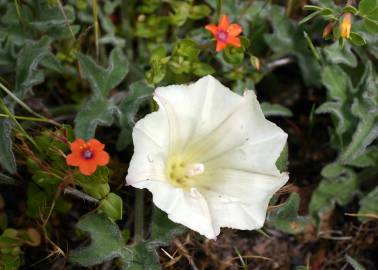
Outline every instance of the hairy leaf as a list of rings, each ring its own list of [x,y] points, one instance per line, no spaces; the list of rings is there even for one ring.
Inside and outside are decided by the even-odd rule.
[[[114,118],[114,114],[118,112],[118,108],[109,100],[106,99],[99,96],[95,96],[86,102],[78,113],[75,119],[75,134],[77,138],[82,138],[86,140],[95,136],[95,131],[98,125],[103,126],[108,126],[112,125]]]
[[[95,94],[99,96],[107,96],[110,90],[117,86],[124,78],[127,74],[129,69],[129,63],[126,57],[118,47],[112,51],[110,55],[108,67],[106,69],[96,64],[94,60],[90,57],[86,55],[79,53],[77,57],[79,61],[81,69],[85,77],[89,82]]]
[[[132,251],[127,246],[117,225],[108,219],[109,218],[102,214],[89,214],[80,219],[77,225],[78,229],[89,232],[91,237],[91,242],[89,246],[79,248],[70,252],[69,259],[71,262],[79,264],[86,267],[94,265],[119,257],[125,264],[133,258]]]
[[[298,212],[300,201],[300,196],[296,193],[292,193],[284,205],[279,207],[271,212],[268,219],[271,225],[275,228],[286,233],[293,234],[299,233],[303,231],[306,224],[310,221],[304,217],[298,216]]]

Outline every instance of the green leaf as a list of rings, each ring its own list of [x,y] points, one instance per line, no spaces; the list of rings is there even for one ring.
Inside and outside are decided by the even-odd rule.
[[[348,263],[352,266],[354,270],[365,270],[366,268],[364,267],[357,261],[353,258],[348,255],[345,255],[345,257]]]
[[[168,245],[171,240],[176,236],[183,233],[186,229],[182,225],[174,223],[168,218],[166,213],[154,206],[153,218],[152,216],[151,235],[150,240],[152,245],[156,246],[163,245]]]
[[[350,33],[350,37],[349,39],[354,45],[358,46],[362,46],[366,44],[366,42],[363,37],[360,34],[353,32]]]
[[[312,5],[304,5],[303,8],[303,10],[316,11],[322,11],[323,9],[323,7]]]
[[[196,62],[194,63],[193,64],[193,74],[199,77],[201,77],[207,75],[213,74],[215,73],[215,69],[209,64],[200,62]]]
[[[289,234],[295,234],[299,233],[303,231],[306,224],[310,221],[304,217],[298,215],[298,211],[300,203],[300,198],[298,193],[292,193],[284,205],[275,209],[270,213],[268,218],[269,222],[274,228]]]
[[[109,193],[101,202],[100,206],[98,210],[104,212],[107,216],[113,220],[120,220],[122,219],[122,215],[123,203],[122,198],[118,196],[119,195],[113,193]]]
[[[266,102],[262,102],[260,105],[265,117],[275,116],[292,117],[293,115],[291,111],[287,108],[281,105],[277,104],[273,104]]]
[[[62,28],[65,28],[73,22],[75,18],[74,8],[68,5],[64,7],[64,11],[65,17],[60,8],[56,5],[49,5],[46,1],[45,3],[41,2],[36,10],[37,14],[36,18],[31,21],[30,24],[31,26],[41,32],[54,31],[61,31]]]
[[[79,248],[70,252],[69,259],[71,262],[79,264],[82,266],[87,267],[101,263],[115,258],[119,258],[126,264],[133,259],[133,253],[127,246],[117,225],[111,221],[104,214],[89,214],[80,219],[76,227],[81,230],[89,232],[91,236],[91,242],[89,246]]]
[[[377,34],[378,32],[378,22],[373,20],[369,18],[364,18],[363,20],[363,24],[365,28],[369,33],[373,34]]]
[[[372,219],[374,215],[376,219],[377,217],[378,219],[378,187],[374,187],[376,188],[368,194],[361,200],[360,201],[360,208],[358,213],[358,217],[361,222],[365,222],[365,221],[369,220],[369,214]]]
[[[338,100],[346,100],[348,92],[348,81],[349,79],[344,71],[338,66],[327,66],[323,69],[322,74],[322,82],[328,90],[329,95],[331,99]]]
[[[302,19],[299,23],[300,24],[306,23],[308,21],[312,19],[323,12],[323,10],[319,10],[317,11],[316,11],[308,15]]]
[[[198,20],[210,15],[211,11],[211,10],[208,6],[204,4],[199,4],[201,5],[195,5],[190,8],[190,12],[188,14],[189,19]]]
[[[117,86],[124,78],[127,74],[129,69],[129,61],[119,48],[114,48],[110,55],[108,67],[106,69],[96,64],[92,58],[86,55],[79,53],[77,57],[78,57],[79,63],[84,76],[89,82],[95,94],[99,96],[107,96],[110,90]]]
[[[31,91],[33,86],[40,83],[44,81],[44,76],[43,72],[37,69],[37,68],[40,63],[46,56],[51,55],[50,48],[51,39],[44,37],[39,41],[35,43],[26,43],[19,53],[17,58],[16,69],[16,73],[15,94],[21,99],[25,98],[27,94]]]
[[[26,210],[27,215],[33,218],[36,218],[40,216],[41,212],[43,213],[43,206],[46,206],[48,199],[48,195],[39,188],[35,184],[31,183],[28,185],[27,194],[27,212]]]
[[[358,8],[359,12],[364,15],[371,13],[376,7],[377,5],[377,1],[375,0],[361,0],[359,3]]]
[[[364,151],[364,153],[359,156],[352,161],[348,162],[345,163],[348,165],[349,165],[361,168],[370,167],[372,167],[376,165],[374,164],[378,164],[378,147],[375,146],[371,146]]]
[[[17,173],[16,172],[17,168],[16,167],[16,163],[12,148],[13,143],[11,134],[12,130],[11,123],[9,120],[5,119],[0,119],[0,154],[1,152],[0,159],[0,165],[11,174]]]
[[[129,89],[128,94],[119,107],[120,109],[120,121],[121,131],[118,138],[117,143],[117,149],[121,150],[127,147],[132,141],[131,136],[131,131],[136,121],[136,115],[141,105],[145,102],[151,100],[152,94],[154,89],[146,84],[144,81],[137,81],[130,85]]]
[[[115,113],[118,113],[118,108],[114,105],[112,101],[106,99],[99,96],[94,96],[86,102],[78,113],[75,119],[75,137],[87,140],[94,137],[96,129],[98,125],[103,126],[111,126],[113,123]]]
[[[343,13],[351,13],[355,15],[359,12],[358,11],[355,7],[351,5],[348,5],[343,8]]]
[[[80,174],[75,175],[75,183],[82,187],[86,193],[93,197],[97,199],[102,199],[108,195],[110,190],[109,183],[108,185],[109,172],[108,168],[104,166],[100,166],[102,167],[98,167],[94,174],[87,176]]]
[[[340,162],[343,163],[351,162],[364,152],[367,146],[369,146],[378,136],[378,113],[375,109],[368,111],[366,104],[362,103],[356,99],[352,105],[352,113],[355,115],[360,117],[360,121],[358,124],[351,141],[346,148],[342,153],[339,158]]]
[[[337,43],[333,43],[333,44],[324,48],[323,50],[325,54],[328,61],[334,64],[344,64],[352,67],[356,67],[357,65],[357,59],[355,55],[351,50],[350,46],[348,46],[340,47]]]
[[[358,190],[358,183],[356,175],[352,170],[345,168],[343,174],[335,178],[331,178],[323,179],[313,194],[310,201],[309,208],[310,214],[316,218],[324,212],[333,209],[335,203],[337,203],[342,206],[343,206],[350,202],[355,194]]]
[[[341,165],[337,163],[331,163],[322,168],[321,175],[326,178],[334,178],[340,176],[344,171],[344,167]]]
[[[288,144],[285,144],[285,145],[277,160],[275,164],[279,171],[282,172],[287,170],[288,164]]]
[[[156,252],[153,247],[149,246],[149,243],[145,242],[142,242],[132,247],[133,256],[133,260],[132,260],[127,268],[127,270],[160,270],[161,268],[159,262],[159,258]]]
[[[337,134],[341,135],[342,134],[348,130],[351,126],[351,122],[345,109],[341,102],[325,102],[317,108],[315,112],[318,114],[327,113],[329,113],[335,116],[337,120],[336,130]]]

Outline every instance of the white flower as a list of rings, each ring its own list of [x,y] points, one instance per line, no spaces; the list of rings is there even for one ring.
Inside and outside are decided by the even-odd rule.
[[[255,95],[253,91],[247,91],[241,96],[231,91],[211,76],[207,76],[190,85],[175,85],[156,88],[154,98],[159,105],[159,110],[148,115],[136,123],[133,132],[134,152],[126,179],[127,183],[137,188],[146,188],[153,193],[153,200],[157,207],[168,213],[168,217],[173,221],[184,225],[214,240],[220,232],[220,227],[251,230],[263,227],[269,201],[273,194],[288,181],[288,174],[279,172],[275,164],[286,142],[287,134],[273,123],[265,119]]]

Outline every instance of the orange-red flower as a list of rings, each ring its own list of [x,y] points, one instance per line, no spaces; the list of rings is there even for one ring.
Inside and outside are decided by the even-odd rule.
[[[98,165],[102,166],[106,165],[109,161],[109,157],[108,153],[103,150],[105,145],[95,139],[91,139],[86,142],[82,139],[77,139],[69,145],[72,152],[71,154],[67,155],[66,160],[67,164],[71,166],[78,166],[81,173],[85,175],[90,175],[95,172]]]
[[[345,14],[344,14],[340,28],[340,33],[343,38],[349,38],[350,36],[351,27],[352,23],[352,15],[351,13],[347,13]]]
[[[241,46],[240,42],[240,38],[238,37],[242,31],[242,27],[238,24],[230,24],[229,21],[228,16],[224,15],[220,20],[218,25],[219,26],[210,24],[205,27],[206,29],[212,33],[217,41],[216,51],[219,52],[223,50],[229,44],[236,47],[240,47]]]
[[[327,24],[323,31],[323,34],[322,35],[325,40],[333,30],[334,24],[335,23],[331,22]]]

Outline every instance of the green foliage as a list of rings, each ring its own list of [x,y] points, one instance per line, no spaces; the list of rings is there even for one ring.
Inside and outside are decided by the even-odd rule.
[[[270,213],[268,218],[269,222],[274,228],[289,234],[295,234],[303,232],[305,225],[309,223],[309,220],[305,217],[297,215],[299,207],[300,199],[299,195],[296,193],[292,193],[286,202],[284,206],[281,206],[274,210]]]
[[[261,104],[265,117],[293,117],[289,119],[272,118],[288,128],[294,159],[316,147],[327,149],[324,158],[313,153],[311,161],[324,165],[320,176],[315,174],[310,180],[322,179],[312,194],[308,217],[298,216],[299,194],[292,193],[284,205],[273,210],[268,216],[271,227],[289,234],[301,233],[308,222],[320,223],[322,214],[338,208],[364,222],[377,217],[377,180],[378,148],[376,144],[378,135],[378,79],[377,70],[378,48],[378,4],[376,0],[362,0],[348,5],[330,0],[314,0],[302,10],[275,1],[239,1],[237,6],[231,1],[167,1],[149,0],[124,2],[120,0],[102,1],[70,0],[0,1],[0,74],[2,110],[0,116],[0,185],[8,185],[27,197],[20,199],[20,205],[26,204],[26,209],[17,219],[17,228],[43,223],[44,236],[48,248],[56,239],[56,230],[62,229],[52,221],[64,222],[68,211],[79,219],[78,229],[90,232],[92,240],[83,247],[69,252],[70,261],[88,267],[114,258],[125,269],[160,269],[156,248],[161,245],[168,245],[171,239],[184,231],[183,227],[170,221],[164,212],[154,208],[147,239],[136,243],[129,231],[131,203],[123,205],[124,189],[120,191],[131,153],[132,129],[136,121],[157,108],[151,97],[156,86],[186,83],[208,74],[212,74],[240,95],[247,89],[257,90],[259,96],[270,100]],[[66,165],[66,157],[70,152],[69,143],[80,137],[87,140],[96,136],[102,139],[112,159],[109,167],[100,166],[92,176],[81,175],[78,169]],[[24,245],[28,245],[23,229],[13,229],[13,206],[7,203],[7,212],[0,207],[0,229],[4,231],[0,238],[0,269],[17,269],[23,266]],[[220,53],[215,52],[216,39],[205,28],[206,23],[216,24],[222,14],[229,15],[231,22],[240,24],[243,29],[240,49],[229,45]],[[342,38],[339,31],[342,19],[346,12],[353,14],[350,38]],[[280,171],[288,171],[288,148],[287,144],[275,164]],[[81,201],[89,198],[91,204],[79,203],[72,208],[74,194],[67,195],[68,188],[77,192]],[[345,259],[355,270],[364,268],[347,255]],[[127,219],[127,225],[121,232],[114,221]],[[325,25],[332,26],[325,41],[321,37]],[[319,116],[305,115],[313,107]],[[74,130],[68,126],[58,126],[63,123],[75,124]],[[309,131],[305,129],[307,118],[311,122]],[[293,170],[302,165],[293,160]],[[336,157],[328,163],[328,153]],[[324,140],[327,130],[329,135],[328,143]],[[293,179],[295,185],[301,176]],[[279,104],[284,102],[290,109]],[[96,129],[100,126],[113,128]]]
[[[108,67],[106,69],[96,64],[92,58],[85,55],[79,53],[77,56],[84,76],[89,82],[95,94],[95,95],[105,97],[108,95],[109,91],[121,83],[121,82],[127,74],[129,69],[129,64],[128,60],[124,55],[120,49],[116,48],[110,54]]]
[[[77,138],[82,138],[86,140],[95,137],[95,132],[98,125],[105,126],[109,126],[113,124],[115,114],[118,113],[118,109],[111,100],[109,100],[103,97],[93,96],[92,98],[85,102],[81,109],[78,113],[75,119],[75,134]]]
[[[177,235],[183,233],[185,229],[180,225],[174,223],[168,219],[166,214],[155,207],[152,220],[151,235],[148,240],[131,245],[127,245],[123,237],[116,224],[112,223],[106,216],[95,214],[88,215],[82,218],[77,225],[79,229],[90,232],[92,240],[90,245],[70,252],[70,261],[85,266],[91,266],[118,257],[123,263],[124,269],[144,270],[145,269],[155,270],[160,269],[159,260],[156,253],[155,248],[162,245],[167,245],[172,238]]]
[[[153,245],[168,245],[172,238],[178,234],[182,234],[185,230],[183,226],[173,223],[169,218],[168,220],[167,214],[156,207],[155,206],[153,214],[151,229],[151,234],[150,238]]]
[[[293,113],[287,108],[281,105],[277,104],[273,104],[266,102],[262,102],[260,105],[265,117],[277,116],[288,117],[292,117],[293,115]]]
[[[342,206],[344,206],[352,200],[354,195],[358,192],[359,187],[358,178],[356,174],[353,170],[346,168],[334,167],[333,169],[327,168],[327,172],[321,172],[325,175],[330,176],[330,178],[326,178],[322,180],[312,196],[309,207],[310,214],[316,218],[317,218],[323,213],[327,211],[332,210],[336,202],[337,203]]]
[[[358,213],[358,217],[362,222],[370,219],[371,218],[378,218],[378,187],[375,187],[375,189],[365,196],[360,202],[360,206],[361,206]]]
[[[125,264],[132,259],[132,251],[127,246],[116,224],[109,220],[105,215],[93,214],[89,214],[81,219],[76,226],[79,229],[90,233],[91,239],[90,245],[70,252],[69,259],[71,262],[79,264],[86,267],[94,265],[119,257]]]
[[[121,128],[118,138],[117,143],[117,149],[121,150],[125,148],[132,142],[131,133],[132,128],[136,121],[136,116],[141,105],[145,102],[150,100],[152,96],[153,88],[149,86],[143,81],[137,81],[130,85],[129,89],[128,94],[122,101],[119,107],[120,111],[119,123]]]

